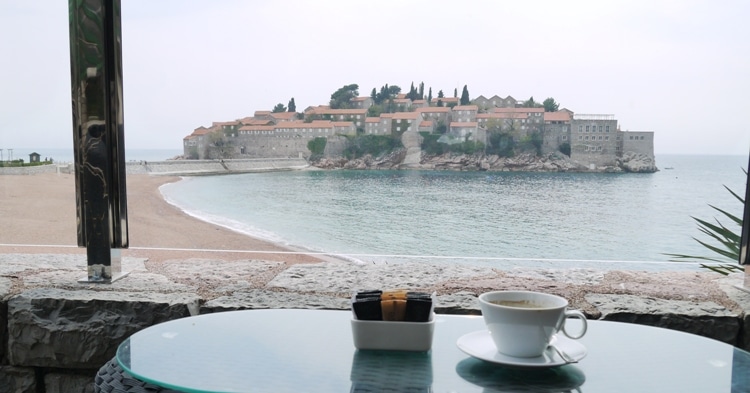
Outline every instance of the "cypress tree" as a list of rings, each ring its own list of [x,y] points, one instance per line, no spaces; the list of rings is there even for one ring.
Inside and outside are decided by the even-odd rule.
[[[464,85],[462,93],[460,100],[460,105],[468,105],[470,102],[469,93],[467,87],[467,85]]]

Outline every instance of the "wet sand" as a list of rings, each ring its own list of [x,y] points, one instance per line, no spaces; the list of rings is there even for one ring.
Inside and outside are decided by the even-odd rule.
[[[122,250],[123,257],[147,258],[153,262],[175,259],[202,258],[231,260],[248,259],[258,259],[284,262],[288,264],[320,262],[321,258],[300,253],[295,250],[265,241],[193,218],[165,201],[157,188],[163,184],[179,181],[179,177],[168,177],[144,175],[128,175],[127,186],[129,248]],[[76,199],[75,179],[73,174],[37,174],[33,175],[0,175],[0,253],[74,253],[85,254],[85,248],[77,248]]]

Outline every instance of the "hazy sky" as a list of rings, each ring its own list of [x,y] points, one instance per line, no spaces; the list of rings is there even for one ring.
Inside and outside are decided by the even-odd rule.
[[[332,92],[346,84],[358,83],[361,96],[387,83],[407,90],[412,82],[432,88],[434,97],[441,88],[447,96],[467,85],[471,97],[497,95],[541,101],[550,96],[563,106],[581,114],[614,114],[623,130],[655,131],[655,153],[748,154],[750,144],[750,42],[749,1],[405,1],[365,1],[123,0],[123,30],[125,137],[127,148],[182,148],[182,139],[197,127],[244,117],[294,98],[298,108],[327,103]],[[72,146],[72,134],[67,0],[0,0],[0,148],[66,148]]]

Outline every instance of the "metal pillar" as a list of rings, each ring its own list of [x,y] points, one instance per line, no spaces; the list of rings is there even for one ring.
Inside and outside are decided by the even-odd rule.
[[[69,0],[69,12],[71,77],[75,172],[78,246],[87,248],[87,276],[79,282],[110,283],[126,275],[121,270],[119,249],[128,247],[126,190],[123,119],[123,92],[121,46],[121,13],[120,0]]]

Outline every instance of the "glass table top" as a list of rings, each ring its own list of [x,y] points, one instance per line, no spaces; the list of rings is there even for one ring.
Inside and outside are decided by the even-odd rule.
[[[169,388],[190,392],[368,392],[388,391],[409,392],[676,392],[750,392],[750,353],[711,339],[670,330],[616,322],[590,321],[587,335],[579,341],[586,347],[587,355],[577,363],[542,369],[511,368],[476,359],[457,349],[456,340],[469,333],[485,330],[481,316],[436,315],[432,350],[427,352],[369,351],[354,348],[350,324],[351,312],[311,310],[249,310],[208,314],[175,320],[150,327],[135,334],[121,344],[117,352],[117,359],[123,369],[139,379]]]

